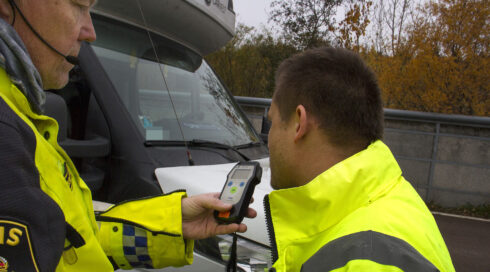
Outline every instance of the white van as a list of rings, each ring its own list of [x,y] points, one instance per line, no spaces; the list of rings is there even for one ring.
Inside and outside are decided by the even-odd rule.
[[[203,57],[225,45],[234,35],[235,16],[231,0],[99,0],[93,9],[92,19],[97,33],[97,41],[92,44],[84,44],[79,55],[80,63],[71,73],[69,83],[63,90],[49,93],[47,98],[46,113],[57,119],[60,125],[59,142],[72,158],[84,179],[91,189],[95,200],[112,203],[159,194],[185,188],[190,195],[221,190],[229,171],[237,161],[259,160],[264,172],[262,182],[256,190],[254,207],[260,215],[255,219],[244,221],[250,229],[238,239],[238,256],[240,268],[244,271],[263,271],[272,264],[262,202],[263,196],[269,191],[268,149],[237,104]],[[177,269],[169,268],[162,271],[223,271],[229,254],[231,237],[226,235],[196,242],[194,265]]]

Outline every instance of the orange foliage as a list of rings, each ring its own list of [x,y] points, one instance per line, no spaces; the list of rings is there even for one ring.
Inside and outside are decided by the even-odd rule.
[[[490,81],[489,73],[490,67],[488,50],[490,38],[489,17],[490,5],[484,0],[443,0],[436,2],[431,2],[419,10],[419,14],[408,31],[407,39],[394,56],[383,56],[373,51],[366,52],[365,57],[377,73],[387,107],[412,110],[487,116],[490,114],[490,97],[489,93]]]
[[[360,48],[360,38],[366,34],[366,29],[370,22],[368,17],[370,9],[372,5],[372,1],[366,0],[359,0],[355,1],[348,1],[348,9],[345,15],[345,18],[340,23],[338,28],[340,35],[338,38],[338,42],[340,46],[359,52]]]
[[[366,30],[370,21],[372,0],[336,0],[335,3],[343,3],[346,11],[344,19],[337,25],[327,24],[329,32],[336,32],[336,40],[321,42],[335,44],[360,52],[377,74],[381,86],[386,107],[420,111],[486,116],[490,116],[490,60],[489,55],[490,31],[490,6],[487,0],[448,0],[428,1],[426,5],[413,10],[412,2],[405,0],[385,0],[386,8],[379,9],[373,21],[376,26],[387,26],[388,32],[378,29],[375,45],[366,46]],[[282,60],[297,52],[296,42],[291,40],[288,35],[278,39],[272,37],[272,33],[254,34],[251,28],[239,26],[236,37],[223,49],[207,57],[211,63],[235,95],[270,97],[274,87],[274,71]],[[375,8],[384,6],[379,1]],[[301,2],[288,1],[288,5]]]

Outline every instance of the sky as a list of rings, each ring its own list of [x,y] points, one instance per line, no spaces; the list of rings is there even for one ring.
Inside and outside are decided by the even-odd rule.
[[[234,6],[234,10],[236,14],[236,24],[241,23],[246,25],[255,27],[255,29],[260,31],[263,25],[270,30],[276,31],[280,31],[280,27],[276,24],[272,22],[268,22],[268,13],[271,9],[270,10],[270,5],[273,0],[233,0]]]
[[[242,23],[248,26],[252,26],[259,29],[262,23],[266,26],[271,25],[266,21],[268,21],[268,17],[267,13],[270,9],[270,4],[273,0],[234,0],[234,9],[237,16],[236,17],[237,23]]]

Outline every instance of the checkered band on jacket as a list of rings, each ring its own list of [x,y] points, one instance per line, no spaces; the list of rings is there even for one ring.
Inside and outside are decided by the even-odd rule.
[[[150,257],[148,253],[147,244],[148,246],[146,232],[142,229],[129,225],[123,225],[123,249],[125,257],[133,268],[154,268]]]

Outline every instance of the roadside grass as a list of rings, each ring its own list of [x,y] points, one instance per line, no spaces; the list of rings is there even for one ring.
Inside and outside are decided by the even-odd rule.
[[[490,204],[484,204],[475,206],[475,205],[468,204],[457,207],[443,207],[432,202],[427,203],[428,208],[432,211],[442,212],[447,213],[467,216],[490,219]]]

